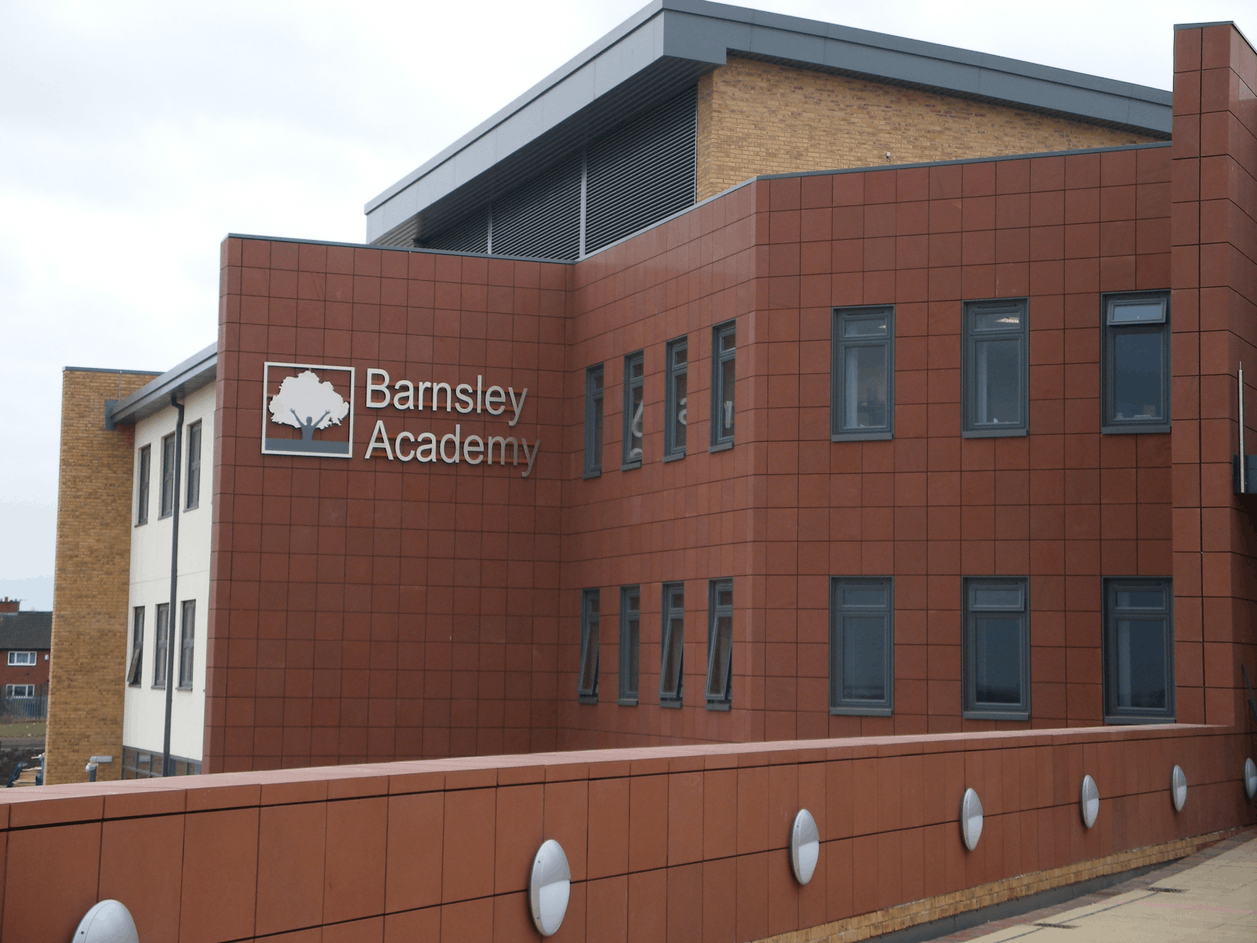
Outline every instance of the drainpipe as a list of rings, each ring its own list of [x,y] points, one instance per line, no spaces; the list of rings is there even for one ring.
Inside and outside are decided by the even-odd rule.
[[[170,755],[175,661],[174,655],[176,644],[175,627],[177,623],[178,547],[180,504],[181,439],[184,420],[184,405],[178,401],[176,393],[171,393],[170,402],[177,410],[174,463],[170,591],[165,699],[165,710],[162,777],[173,776],[173,766]]]

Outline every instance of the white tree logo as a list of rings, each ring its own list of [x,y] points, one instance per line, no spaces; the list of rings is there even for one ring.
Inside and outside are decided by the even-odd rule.
[[[272,422],[287,425],[301,430],[303,442],[312,441],[313,433],[341,423],[351,407],[336,390],[331,382],[323,381],[312,371],[307,369],[299,374],[284,379],[276,396],[272,398],[269,407]]]

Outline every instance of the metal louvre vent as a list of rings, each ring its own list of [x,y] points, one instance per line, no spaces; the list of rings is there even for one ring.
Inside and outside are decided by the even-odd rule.
[[[696,89],[690,89],[588,147],[586,198],[585,253],[592,252],[696,203]]]
[[[416,243],[416,236],[418,228],[419,217],[415,216],[392,229],[376,240],[374,244],[389,247],[413,247]]]
[[[487,208],[480,210],[430,239],[424,240],[424,247],[459,252],[488,253],[488,212]]]
[[[572,260],[578,257],[579,250],[580,206],[582,161],[579,152],[492,204],[491,253],[501,255]]]

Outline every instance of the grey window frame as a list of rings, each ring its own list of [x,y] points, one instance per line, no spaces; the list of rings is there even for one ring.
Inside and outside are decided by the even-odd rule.
[[[970,301],[964,302],[962,324],[962,437],[989,437],[1024,436],[1028,434],[1029,407],[1029,351],[1028,298]],[[1019,396],[1021,419],[1017,422],[979,422],[976,418],[979,398],[976,384],[978,372],[976,360],[977,345],[984,339],[1000,337],[1019,340],[1020,349],[1017,360],[1019,371]],[[973,326],[976,315],[1008,312],[1014,310],[1020,315],[1018,328],[995,331],[976,331]]]
[[[894,390],[895,360],[894,352],[895,340],[894,306],[865,306],[833,309],[831,331],[831,441],[871,441],[892,439],[894,435],[894,415],[895,411]],[[857,348],[883,347],[885,351],[886,401],[887,418],[884,427],[849,427],[844,424],[846,409],[846,377],[845,366],[847,350]],[[884,337],[848,339],[844,338],[844,326],[851,321],[870,320],[884,316],[888,324]]]
[[[660,663],[659,700],[661,707],[679,707],[683,704],[684,690],[684,603],[685,582],[672,582],[662,584],[661,658]],[[665,683],[671,669],[671,656],[674,651],[677,662],[675,669],[676,684],[674,689],[669,689]],[[672,592],[681,591],[682,602],[679,608],[670,606]],[[679,638],[675,633],[674,620],[679,621]]]
[[[834,715],[877,716],[892,716],[894,711],[894,589],[892,577],[831,577],[830,593],[830,713]],[[883,667],[883,680],[886,696],[882,699],[854,698],[845,693],[843,681],[845,674],[843,660],[845,635],[844,616],[864,615],[879,614],[884,618],[884,650],[886,655]],[[844,604],[842,594],[844,588],[861,586],[883,588],[886,593],[886,605],[882,607],[848,606]]]
[[[171,433],[161,439],[161,475],[159,497],[159,519],[164,519],[173,515],[175,503],[177,499],[175,492],[176,433]]]
[[[963,717],[967,719],[1011,720],[1028,721],[1031,713],[1030,664],[1030,598],[1028,577],[963,577],[962,583],[963,630],[962,639]],[[1015,704],[1002,705],[995,702],[978,702],[976,696],[978,676],[977,659],[979,655],[976,637],[976,620],[982,613],[1019,613],[1019,636],[1020,650],[1019,677],[1021,700]],[[981,588],[1006,588],[1020,588],[1022,604],[1018,610],[1008,607],[975,607],[972,602],[974,591]]]
[[[640,687],[640,661],[641,585],[628,585],[620,588],[618,702],[622,706],[635,706],[639,703]],[[637,606],[635,614],[629,607],[630,598],[636,598]]]
[[[127,678],[128,686],[139,687],[142,683],[143,657],[145,625],[145,606],[138,606],[133,608],[132,641],[132,649],[128,667]]]
[[[581,600],[581,629],[577,692],[580,703],[598,703],[598,675],[600,647],[600,589],[583,589]]]
[[[624,378],[623,382],[624,398],[622,451],[622,470],[641,468],[644,452],[644,351],[638,351],[624,357]],[[640,392],[640,399],[637,409],[641,412],[642,434],[635,437],[641,440],[637,456],[633,456],[633,425],[636,417],[634,407],[634,391]],[[633,377],[634,365],[642,367],[641,375]]]
[[[191,690],[193,686],[196,608],[196,600],[182,600],[181,607],[180,649],[178,681],[177,690]]]
[[[665,369],[665,420],[663,461],[667,462],[685,458],[688,442],[688,401],[689,395],[688,372],[689,361],[688,352],[688,336],[682,336],[669,341],[666,346]],[[678,397],[678,379],[683,376],[686,380],[686,395],[682,398]],[[686,427],[686,442],[677,443],[677,425]],[[678,365],[676,361],[676,352],[685,350],[685,363]]]
[[[731,705],[733,625],[734,607],[731,599],[727,607],[719,604],[719,594],[726,589],[732,598],[733,579],[715,579],[709,581],[708,608],[708,658],[705,694],[707,710],[729,710]],[[728,638],[723,640],[719,638],[722,618],[728,618]],[[721,670],[718,661],[722,649],[721,642],[727,647],[727,661]]]
[[[185,510],[191,510],[199,507],[201,469],[202,421],[199,420],[188,425],[187,448],[187,476],[185,494]]]
[[[1105,724],[1122,724],[1172,723],[1176,721],[1176,689],[1174,647],[1174,604],[1173,581],[1168,577],[1111,577],[1104,579],[1103,687]],[[1159,616],[1165,621],[1164,657],[1165,661],[1167,702],[1165,708],[1122,708],[1116,704],[1119,691],[1116,677],[1118,668],[1116,655],[1117,643],[1116,623],[1121,615]],[[1116,607],[1115,595],[1122,587],[1145,587],[1158,586],[1165,592],[1166,606],[1161,610],[1129,608],[1124,610]]]
[[[138,474],[137,497],[136,526],[148,524],[151,483],[151,445],[144,445],[138,451]]]
[[[152,688],[164,689],[168,681],[167,674],[169,662],[169,654],[168,647],[171,643],[171,622],[169,610],[169,603],[161,603],[156,606],[154,659]]]
[[[584,467],[583,478],[599,477],[602,473],[604,434],[604,424],[605,376],[604,367],[601,363],[587,367],[585,375]]]
[[[710,452],[730,449],[734,446],[736,425],[736,320],[729,320],[712,328],[711,435]],[[722,411],[723,400],[721,395],[726,379],[726,372],[732,370],[735,393],[730,403],[731,407],[730,432],[724,433]],[[726,337],[733,337],[734,346],[728,350],[723,349],[723,342]]]
[[[1101,359],[1102,405],[1101,432],[1107,434],[1163,433],[1171,431],[1171,387],[1172,367],[1171,362],[1170,295],[1168,291],[1107,293],[1102,296],[1102,354]],[[1120,419],[1115,416],[1116,407],[1114,359],[1117,335],[1160,333],[1163,371],[1161,381],[1161,418],[1151,420],[1130,418]],[[1111,324],[1112,311],[1123,303],[1147,303],[1160,302],[1162,309],[1161,320]]]

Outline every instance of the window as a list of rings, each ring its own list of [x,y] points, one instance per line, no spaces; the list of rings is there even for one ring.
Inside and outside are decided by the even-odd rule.
[[[640,657],[640,586],[626,586],[621,588],[620,601],[619,672],[619,704],[630,706],[638,704]]]
[[[688,338],[682,337],[668,343],[666,351],[665,422],[665,435],[664,462],[685,457],[687,440]]]
[[[735,384],[736,378],[735,359],[736,351],[735,322],[729,322],[713,328],[712,411],[711,449],[716,450],[732,447],[734,441],[735,417]]]
[[[1025,578],[1007,579],[965,578],[964,583],[964,622],[962,664],[964,683],[964,717],[984,719],[1025,720],[1029,718],[1029,659],[1028,582]]]
[[[580,658],[580,670],[578,682],[578,695],[582,702],[596,703],[598,694],[598,680],[600,629],[600,589],[585,589],[582,594],[582,612]]]
[[[626,356],[624,372],[623,457],[623,467],[640,467],[643,454],[644,372],[644,357],[642,351]]]
[[[195,633],[195,613],[196,605],[195,600],[186,600],[182,602],[181,626],[181,640],[178,685],[179,689],[190,690],[193,684],[194,647]]]
[[[891,438],[893,433],[894,327],[894,309],[890,307],[835,309],[833,317],[832,346],[831,436],[835,440],[866,440]]]
[[[6,684],[6,697],[11,698],[29,699],[35,697],[35,686],[32,684]]]
[[[1023,299],[1012,301],[972,302],[964,305],[964,355],[962,363],[962,396],[963,434],[973,436],[1025,435],[1027,431],[1028,385],[1027,301]]]
[[[1167,293],[1104,295],[1103,362],[1104,403],[1103,432],[1168,432],[1170,428],[1170,364],[1169,297]]]
[[[148,520],[149,499],[151,470],[151,446],[145,445],[139,451],[139,459],[136,522],[137,526],[146,524]]]
[[[176,462],[175,433],[162,438],[162,458],[160,500],[160,517],[164,518],[169,516],[173,513],[175,501],[175,482]]]
[[[1105,580],[1104,691],[1106,721],[1111,723],[1170,722],[1175,719],[1172,607],[1173,602],[1172,583],[1167,579],[1121,579]]]
[[[127,673],[127,684],[138,687],[142,682],[143,650],[145,618],[145,608],[141,606],[133,609],[132,651]]]
[[[603,421],[604,375],[603,366],[599,364],[588,368],[586,372],[584,470],[584,478],[601,476],[603,445]]]
[[[670,583],[663,585],[662,645],[659,696],[661,705],[675,707],[681,706],[683,694],[684,599],[684,583]]]
[[[169,651],[170,635],[169,603],[157,604],[156,611],[156,632],[153,675],[153,687],[158,688],[166,687]]]
[[[891,578],[834,578],[831,584],[830,709],[833,714],[889,716],[893,713],[893,584]]]
[[[712,580],[709,585],[709,655],[707,673],[706,697],[708,709],[728,708],[731,698],[731,663],[733,607],[733,580]]]
[[[37,653],[33,651],[10,651],[8,654],[8,666],[34,666],[37,662]]]
[[[202,422],[198,421],[188,426],[187,451],[187,478],[185,508],[189,510],[199,507],[201,458]]]

